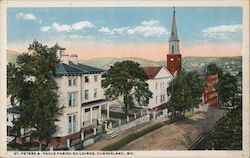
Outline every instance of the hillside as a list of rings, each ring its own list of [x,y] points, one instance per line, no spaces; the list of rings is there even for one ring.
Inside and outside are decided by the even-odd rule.
[[[194,70],[199,71],[203,71],[204,67],[210,63],[215,63],[220,67],[226,71],[228,70],[231,71],[240,71],[242,67],[242,60],[241,56],[238,56],[234,57],[184,57],[182,58],[183,68],[187,71],[192,71]],[[149,66],[166,65],[165,61],[152,61],[140,58],[135,58],[131,57],[133,58],[110,58],[94,59],[79,61],[82,63],[91,66],[107,70],[113,64],[118,61],[131,60],[135,61],[139,63],[143,66]]]
[[[234,57],[183,57],[182,60],[182,67],[187,71],[191,71],[195,70],[200,72],[203,71],[204,67],[210,63],[215,63],[225,71],[233,72],[236,73],[237,71],[241,71],[242,67],[242,58],[241,56],[238,56]],[[80,60],[79,62],[83,64],[106,70],[108,70],[110,66],[114,64],[115,62],[127,60],[132,60],[137,62],[142,66],[157,66],[162,65],[162,66],[166,65],[165,61],[153,61],[140,58],[132,57],[128,58],[101,58],[85,60]],[[12,63],[16,60],[18,53],[14,51],[8,50],[7,51],[7,61]]]

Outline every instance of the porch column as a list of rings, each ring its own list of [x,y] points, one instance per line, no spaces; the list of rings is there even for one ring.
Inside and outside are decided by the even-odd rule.
[[[121,119],[119,119],[119,126],[121,126]]]
[[[101,105],[99,105],[99,116],[98,116],[101,120]]]
[[[141,116],[143,116],[142,109],[140,112]]]
[[[109,119],[109,103],[107,103],[106,107],[107,105],[107,119]]]
[[[90,124],[92,124],[92,111],[93,111],[91,106],[90,109]]]
[[[97,130],[98,129],[94,128],[94,135],[96,135]]]
[[[127,115],[127,122],[129,122],[129,115]]]
[[[69,149],[70,145],[70,139],[68,137],[67,142],[67,146]]]
[[[156,119],[156,112],[154,110],[153,115],[153,119]]]
[[[81,133],[81,139],[83,142],[84,138],[84,130],[82,130]]]
[[[105,121],[105,131],[107,131],[107,121]]]
[[[134,119],[136,119],[136,114],[134,114]]]

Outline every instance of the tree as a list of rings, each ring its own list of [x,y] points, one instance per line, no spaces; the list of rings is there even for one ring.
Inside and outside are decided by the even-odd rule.
[[[137,62],[129,61],[123,61],[121,62],[117,62],[112,66],[110,68],[106,74],[104,75],[104,79],[102,83],[103,88],[105,88],[105,95],[109,98],[113,100],[118,98],[119,96],[123,96],[123,98],[125,106],[125,113],[127,116],[128,112],[128,108],[133,106],[134,104],[134,98],[139,104],[143,105],[147,105],[149,101],[149,98],[152,97],[152,93],[148,88],[148,84],[145,82],[148,78],[144,71]]]
[[[169,108],[172,113],[172,118],[176,117],[185,116],[185,112],[188,110],[194,109],[194,107],[198,105],[201,101],[201,98],[203,90],[205,86],[205,81],[203,77],[199,76],[197,72],[191,72],[187,73],[183,73],[176,77],[170,84],[167,90],[171,97],[170,98],[170,106]]]
[[[16,121],[14,125],[13,132],[16,136],[16,137],[20,136],[20,129],[24,128],[34,129],[32,133],[40,142],[44,140],[49,140],[56,131],[57,127],[55,123],[62,114],[64,107],[60,107],[58,103],[58,95],[57,91],[58,89],[56,81],[54,79],[55,77],[56,67],[59,62],[56,56],[56,52],[55,48],[49,48],[34,40],[33,43],[29,45],[28,52],[22,54],[18,56],[16,61],[17,65],[9,63],[7,67],[7,92],[8,96],[11,96],[11,104],[17,108],[20,112],[20,118]]]
[[[232,102],[232,99],[236,96],[237,92],[237,81],[236,77],[233,76],[228,73],[226,73],[221,76],[219,80],[215,86],[217,92],[220,100],[221,100],[223,104],[227,103]]]
[[[214,63],[209,63],[211,64],[207,65],[206,69],[206,73],[207,75],[218,74],[218,78],[220,78],[221,77],[223,73],[221,68],[220,68]]]
[[[213,129],[207,133],[205,138],[206,148],[209,149],[231,150],[242,150],[242,108],[238,107],[234,109],[229,111],[226,116],[225,116],[218,121]]]

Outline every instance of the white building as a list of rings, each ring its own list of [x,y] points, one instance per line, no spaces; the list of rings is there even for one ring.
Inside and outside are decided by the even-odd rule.
[[[69,139],[71,135],[78,135],[87,128],[92,128],[96,130],[97,125],[103,120],[109,117],[108,111],[109,109],[109,102],[105,98],[104,94],[103,89],[101,85],[103,70],[92,67],[78,63],[78,55],[70,55],[65,54],[65,48],[61,48],[57,43],[55,47],[57,50],[57,55],[61,62],[56,69],[56,73],[57,77],[55,79],[58,85],[59,89],[59,102],[60,106],[65,106],[63,114],[59,119],[61,120],[57,124],[60,130],[53,137],[57,137]],[[107,114],[103,118],[101,111],[103,109],[107,109]]]
[[[149,79],[147,82],[149,86],[149,90],[153,93],[152,98],[150,98],[149,103],[147,106],[141,106],[150,110],[155,109],[153,110],[158,110],[160,109],[162,105],[166,104],[169,100],[170,97],[169,97],[167,93],[167,89],[173,77],[173,75],[169,72],[167,68],[163,66],[160,66],[156,67],[143,67],[144,70]]]

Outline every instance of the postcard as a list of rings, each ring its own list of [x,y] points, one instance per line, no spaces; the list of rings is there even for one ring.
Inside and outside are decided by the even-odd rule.
[[[134,1],[30,1],[2,0],[0,4],[1,10],[1,63],[1,138],[0,149],[2,157],[182,157],[249,157],[249,31],[249,1],[242,0],[236,1],[225,0],[215,1],[211,0],[199,1],[146,1],[140,0]]]

